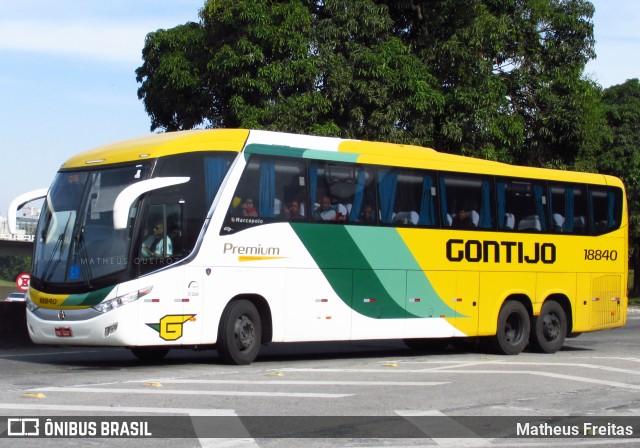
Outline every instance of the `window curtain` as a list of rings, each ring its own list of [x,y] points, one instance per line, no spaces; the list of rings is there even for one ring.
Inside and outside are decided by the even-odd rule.
[[[615,220],[615,201],[616,195],[610,190],[607,194],[608,203],[607,216],[607,227],[608,229],[612,228],[616,225]]]
[[[588,220],[587,231],[589,228],[590,225],[591,227],[591,232],[595,234],[596,225],[595,221],[594,210],[593,193],[591,189],[589,187],[587,196],[588,198],[589,211],[588,212]]]
[[[274,217],[275,195],[275,164],[272,162],[265,161],[261,163],[260,170],[259,198],[258,211],[259,215],[263,217]]]
[[[310,210],[308,213],[311,217],[315,211],[315,205],[317,201],[316,195],[317,195],[318,166],[311,166],[309,172],[309,177],[310,199]]]
[[[534,185],[533,190],[534,190],[535,204],[536,212],[539,218],[540,223],[542,232],[547,230],[547,223],[545,211],[543,201],[542,203],[544,191],[542,185]]]
[[[483,180],[482,183],[481,194],[481,198],[480,217],[478,227],[484,229],[489,229],[492,227],[491,216],[492,212],[491,211],[490,184],[488,180]]]
[[[356,186],[356,190],[351,210],[349,216],[349,221],[354,222],[358,221],[359,216],[362,206],[364,196],[365,178],[365,169],[361,168],[357,175]]]
[[[225,176],[228,166],[228,161],[222,158],[216,157],[207,157],[205,160],[205,179],[206,198],[207,204],[211,204]]]
[[[380,173],[379,180],[379,187],[381,219],[384,224],[390,224],[393,219],[397,182],[397,174],[392,172]]]
[[[435,209],[434,202],[435,200],[431,193],[433,186],[433,180],[431,176],[424,176],[423,180],[422,193],[421,205],[418,225],[435,226]]]
[[[442,223],[443,227],[450,227],[451,225],[449,220],[449,216],[447,207],[446,188],[446,183],[444,177],[440,177],[439,180],[439,190],[438,190],[440,198],[440,209],[442,217]]]
[[[505,229],[506,221],[506,182],[497,182],[496,187],[497,198],[496,196],[497,203],[498,227],[501,230]]]
[[[565,191],[565,217],[564,228],[567,233],[571,233],[574,231],[575,199],[574,189],[571,187],[567,187]]]

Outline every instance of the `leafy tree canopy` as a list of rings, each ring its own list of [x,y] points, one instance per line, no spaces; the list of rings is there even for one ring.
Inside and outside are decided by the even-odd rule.
[[[609,139],[604,144],[598,158],[597,164],[601,172],[616,175],[622,178],[625,184],[629,203],[630,233],[637,243],[640,239],[640,151],[637,150],[640,146],[640,81],[636,79],[631,79],[620,85],[610,87],[603,92],[602,99],[608,123],[610,127]]]
[[[188,129],[197,126],[253,128],[421,144],[445,151],[532,165],[593,169],[596,153],[607,133],[598,86],[581,76],[586,62],[594,57],[593,6],[587,0],[333,0],[207,0],[199,14],[202,21],[148,34],[143,52],[144,64],[136,70],[139,93],[152,120],[151,129]]]
[[[3,256],[0,256],[0,279],[3,280],[14,282],[19,275],[24,272],[29,272],[31,268],[32,257],[28,256],[20,256],[7,255]]]

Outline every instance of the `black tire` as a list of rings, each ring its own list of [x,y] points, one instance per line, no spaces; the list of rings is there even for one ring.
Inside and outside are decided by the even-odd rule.
[[[530,319],[527,311],[523,304],[514,300],[504,303],[498,317],[497,333],[492,339],[492,345],[495,352],[499,354],[510,355],[516,355],[523,351],[528,343],[530,328]]]
[[[257,356],[260,349],[262,333],[262,327],[259,313],[254,305],[250,302],[246,300],[237,300],[229,304],[223,313],[220,324],[217,344],[216,348],[220,357],[223,362],[228,364],[243,365],[249,364],[254,361]]]
[[[554,353],[561,349],[567,335],[567,321],[566,314],[562,306],[557,301],[546,301],[543,305],[539,316],[533,317],[531,325],[531,341],[532,348],[536,351],[544,353]]]
[[[170,349],[162,347],[136,347],[131,349],[132,353],[140,360],[144,362],[158,362],[164,359],[168,353]]]
[[[445,350],[449,346],[450,342],[450,338],[418,338],[414,339],[404,339],[404,343],[413,350],[421,352],[436,352]]]

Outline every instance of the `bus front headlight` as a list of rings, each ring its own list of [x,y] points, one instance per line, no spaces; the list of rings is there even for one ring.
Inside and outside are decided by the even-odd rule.
[[[30,297],[28,290],[25,296],[26,307],[29,311],[33,312],[39,308],[39,306],[34,303],[30,298]]]
[[[120,296],[98,304],[93,306],[92,308],[101,313],[105,313],[124,305],[135,301],[151,292],[152,287],[149,287]]]

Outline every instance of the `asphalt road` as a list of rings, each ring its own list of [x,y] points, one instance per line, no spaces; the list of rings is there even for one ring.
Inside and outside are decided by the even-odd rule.
[[[216,352],[172,351],[162,364],[142,364],[125,349],[64,348],[38,346],[0,350],[0,439],[0,446],[151,446],[313,447],[336,446],[501,446],[640,446],[640,312],[631,309],[625,328],[586,334],[567,341],[560,352],[550,355],[527,352],[512,357],[489,354],[476,347],[450,348],[443,352],[416,354],[397,341],[273,345],[265,348],[251,366],[227,366],[218,363]],[[28,418],[37,419],[41,436],[48,422],[48,437],[7,437],[7,432],[18,433],[17,424]],[[103,422],[114,425],[107,433],[125,435],[144,430],[153,435],[136,438],[100,438],[89,433],[92,429],[99,434]],[[623,437],[582,436],[587,424],[590,433],[622,431]],[[57,438],[50,435],[66,435],[86,431],[91,437]],[[574,431],[580,432],[566,438],[542,436]],[[34,420],[25,420],[22,428],[28,433]],[[635,436],[624,435],[630,426]],[[528,438],[517,434],[528,431]]]

